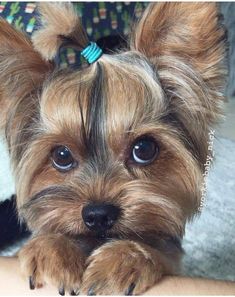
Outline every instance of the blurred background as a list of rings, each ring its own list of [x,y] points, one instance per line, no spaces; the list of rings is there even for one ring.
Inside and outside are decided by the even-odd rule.
[[[228,83],[226,91],[227,95],[227,102],[225,106],[226,117],[224,123],[217,129],[214,144],[215,157],[213,166],[210,171],[207,183],[207,196],[202,214],[187,226],[183,245],[185,252],[182,273],[186,275],[207,277],[208,278],[231,280],[235,281],[235,178],[235,3],[231,2],[217,3],[224,18],[223,22],[228,31],[228,64],[229,68]],[[140,17],[147,3],[141,2],[80,2],[74,4],[91,39],[96,41],[105,51],[109,52],[125,44],[126,37],[130,30],[132,21]],[[1,159],[0,164],[0,209],[0,255],[11,255],[20,247],[22,235],[27,235],[24,228],[19,227],[14,209],[14,197],[8,200],[14,193],[14,183],[11,175],[7,149],[2,138],[0,142]],[[34,2],[0,2],[0,15],[17,28],[26,32],[30,35],[38,25],[35,16],[35,10],[36,6]],[[61,66],[65,67],[69,64],[80,63],[79,57],[72,49],[61,52],[60,59]]]

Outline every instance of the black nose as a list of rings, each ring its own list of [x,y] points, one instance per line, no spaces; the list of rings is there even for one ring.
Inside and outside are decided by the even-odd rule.
[[[90,230],[98,232],[102,232],[106,231],[112,227],[118,218],[120,211],[119,207],[109,204],[101,203],[103,204],[90,204],[84,207],[82,211],[82,216],[85,224]]]

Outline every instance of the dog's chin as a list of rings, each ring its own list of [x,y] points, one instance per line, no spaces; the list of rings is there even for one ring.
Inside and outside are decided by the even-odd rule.
[[[111,228],[113,229],[105,230],[100,230],[95,232],[87,229],[82,232],[75,235],[73,234],[68,235],[68,237],[74,238],[75,240],[82,241],[91,242],[95,242],[98,244],[103,244],[110,241],[119,240],[135,240],[135,241],[139,239],[144,240],[144,235],[138,236],[133,232],[124,233],[122,232],[118,232],[117,228]]]
[[[122,235],[115,232],[115,233],[111,230],[109,230],[105,231],[101,230],[97,232],[89,231],[90,230],[83,232],[76,235],[77,236],[72,236],[79,240],[80,239],[93,239],[99,241],[104,242],[112,240],[124,239],[128,239],[128,236],[120,236]]]
[[[94,232],[89,230],[72,237],[76,238],[78,240],[92,240],[103,243],[106,242],[113,240],[129,240],[142,242],[147,244],[151,246],[155,246],[155,245],[158,241],[171,240],[175,241],[179,240],[180,241],[181,236],[175,236],[166,232],[159,231],[145,232],[138,233],[138,234],[134,232],[130,232],[130,231],[125,233],[121,232],[120,233],[111,229],[110,230],[104,231]]]
[[[137,235],[137,234],[129,232],[128,234],[124,234],[112,231],[112,229],[105,232],[104,231],[96,232],[87,231],[76,236],[76,241],[78,241],[85,253],[89,255],[93,250],[102,245],[112,241],[119,240],[126,240],[136,242],[138,242],[154,249],[157,249],[164,252],[166,249],[170,256],[171,255],[180,253],[183,253],[183,250],[181,246],[181,237],[171,235],[160,231],[160,232],[153,231],[151,232],[143,232]]]

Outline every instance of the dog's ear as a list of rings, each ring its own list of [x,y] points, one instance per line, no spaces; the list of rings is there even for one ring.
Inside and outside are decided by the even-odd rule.
[[[0,124],[3,128],[5,122],[5,118],[9,111],[15,105],[17,101],[21,100],[34,91],[43,81],[48,72],[52,70],[53,66],[52,64],[44,61],[40,55],[40,54],[35,51],[31,42],[24,34],[16,30],[12,27],[4,20],[0,18],[0,109],[1,111]]]
[[[177,57],[186,60],[195,67],[205,79],[213,79],[213,85],[217,82],[217,78],[219,74],[217,68],[223,58],[224,50],[223,42],[224,34],[224,30],[218,24],[218,12],[216,3],[190,3],[177,2],[173,3],[153,3],[149,5],[135,29],[131,43],[133,48],[143,53],[154,62],[157,57],[166,56]]]
[[[41,28],[33,33],[32,40],[35,48],[46,60],[50,60],[54,59],[58,51],[62,45],[70,46],[81,50],[86,47],[89,42],[85,31],[82,26],[80,19],[76,12],[72,3],[67,2],[53,3],[47,2],[43,2],[38,5],[38,11],[40,16]]]
[[[225,38],[225,32],[223,28],[219,23],[218,11],[216,3],[205,3],[197,2],[191,3],[176,2],[172,3],[153,3],[148,6],[142,17],[136,26],[131,39],[131,49],[139,51],[147,57],[156,68],[160,81],[169,101],[169,106],[174,117],[193,139],[190,141],[196,144],[198,151],[201,146],[200,142],[205,144],[209,128],[216,123],[221,113],[221,103],[224,99],[223,95],[225,84],[225,75],[226,73],[224,64],[225,48],[224,40]],[[206,147],[203,155],[205,156]]]

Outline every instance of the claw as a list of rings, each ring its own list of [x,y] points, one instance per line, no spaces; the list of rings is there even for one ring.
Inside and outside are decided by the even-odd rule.
[[[66,295],[65,294],[65,290],[64,287],[61,287],[59,290],[59,294],[62,296]]]
[[[35,286],[33,276],[30,276],[29,279],[29,284],[30,290],[34,290],[35,288]]]
[[[88,296],[95,296],[96,295],[94,291],[95,286],[93,285],[94,286],[90,287],[87,293]]]
[[[79,295],[79,291],[77,291],[71,290],[70,293],[71,296],[75,296]]]
[[[134,290],[136,285],[133,283],[129,286],[129,287],[125,293],[126,296],[129,296],[133,294],[133,290]]]

